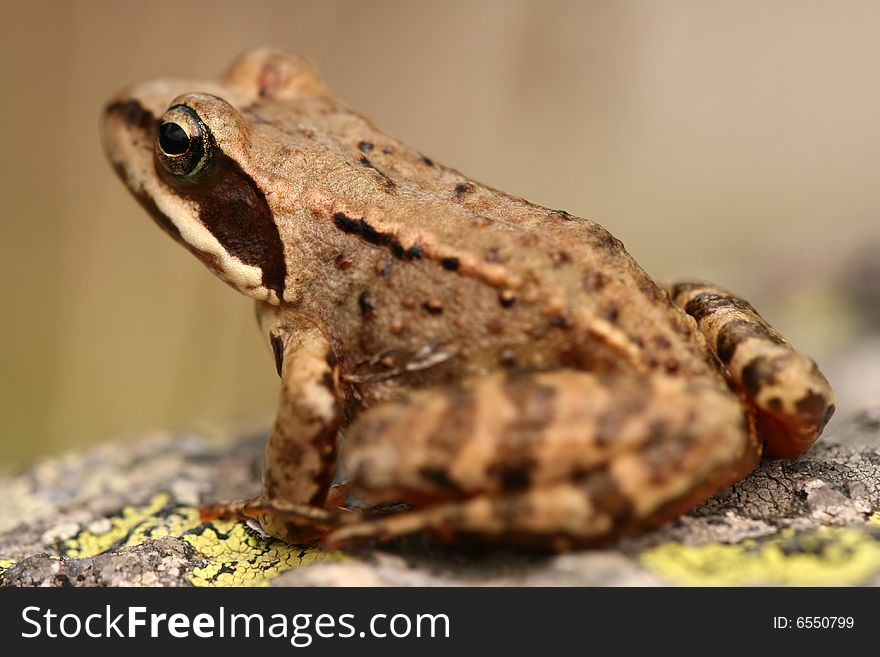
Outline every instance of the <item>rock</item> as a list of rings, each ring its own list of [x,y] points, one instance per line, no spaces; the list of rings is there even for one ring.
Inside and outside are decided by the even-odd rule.
[[[46,553],[31,556],[17,562],[6,570],[2,577],[4,585],[11,586],[186,586],[190,584],[188,575],[197,561],[194,557],[192,548],[178,538],[165,537],[146,541],[138,545],[91,557],[59,559]]]
[[[252,496],[257,492],[264,436],[247,436],[223,445],[192,434],[167,433],[44,460],[20,473],[0,478],[0,493],[7,502],[0,523],[0,584],[7,586],[90,586],[313,585],[317,586],[580,585],[596,586],[693,584],[760,585],[880,584],[880,489],[880,413],[871,408],[847,421],[838,421],[810,452],[793,461],[765,460],[750,476],[663,528],[603,549],[552,555],[504,547],[451,547],[423,536],[408,537],[383,546],[356,548],[344,555],[288,545],[258,535],[243,524],[228,521],[200,522],[197,503]]]

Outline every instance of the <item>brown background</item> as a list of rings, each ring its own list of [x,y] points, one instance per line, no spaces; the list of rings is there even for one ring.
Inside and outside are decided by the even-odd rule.
[[[115,89],[137,78],[168,75],[214,76],[243,49],[268,43],[309,55],[339,98],[393,134],[476,179],[547,205],[601,221],[656,277],[707,277],[743,292],[798,345],[822,362],[847,409],[880,398],[857,369],[880,363],[880,346],[869,342],[857,358],[841,356],[865,328],[847,284],[846,269],[880,243],[878,181],[880,165],[879,3],[807,1],[443,2],[9,2],[4,0],[2,51],[3,205],[0,262],[3,288],[2,375],[3,447],[0,464],[16,464],[40,454],[168,426],[189,426],[219,434],[270,417],[276,394],[274,367],[254,325],[250,302],[232,292],[158,230],[129,197],[104,160],[96,128],[102,103]]]

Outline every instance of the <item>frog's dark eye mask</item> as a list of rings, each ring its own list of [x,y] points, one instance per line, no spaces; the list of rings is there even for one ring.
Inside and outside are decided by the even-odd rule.
[[[194,110],[186,105],[179,104],[171,107],[160,120],[156,132],[156,151],[158,160],[168,173],[180,179],[194,179],[207,171],[216,151],[216,145],[211,131]]]
[[[186,93],[160,102],[169,95],[163,86],[157,91],[150,88],[127,90],[105,108],[105,144],[116,171],[158,224],[228,283],[241,292],[261,301],[283,304],[287,272],[284,244],[266,195],[247,168],[250,140],[248,127],[235,107],[220,97],[206,93]],[[160,107],[167,107],[161,115],[155,109]]]

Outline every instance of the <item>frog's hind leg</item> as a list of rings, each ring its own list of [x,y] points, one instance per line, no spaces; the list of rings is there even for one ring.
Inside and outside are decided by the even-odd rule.
[[[835,410],[833,393],[826,379],[812,360],[797,351],[742,298],[722,288],[706,283],[684,282],[671,286],[670,293],[674,303],[695,319],[700,330],[724,366],[725,375],[755,408],[759,436],[766,441],[766,451],[770,456],[793,457],[808,449],[822,431]]]
[[[414,391],[402,400],[384,403],[364,412],[347,432],[345,463],[357,493],[368,501],[404,500],[414,508],[399,514],[360,519],[333,532],[327,541],[337,544],[369,537],[383,538],[425,530],[444,536],[467,536],[557,548],[593,544],[659,524],[683,512],[746,474],[757,462],[758,450],[736,397],[715,381],[700,382],[665,376],[602,375],[570,370],[539,372],[497,373],[452,386]]]
[[[381,541],[426,531],[446,541],[469,537],[496,542],[505,541],[519,545],[545,548],[558,551],[600,544],[614,535],[614,516],[629,508],[629,503],[607,479],[596,479],[592,492],[575,483],[565,483],[507,495],[480,495],[457,502],[448,502],[404,512],[370,518],[342,527],[331,533],[324,543],[325,549],[335,549],[342,545],[373,539]]]

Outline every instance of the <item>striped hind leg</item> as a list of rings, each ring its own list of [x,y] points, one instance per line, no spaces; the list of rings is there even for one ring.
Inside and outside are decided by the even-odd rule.
[[[598,374],[569,370],[537,372],[495,373],[450,386],[413,391],[403,399],[383,403],[364,412],[346,433],[345,461],[355,492],[368,501],[406,500],[413,509],[387,516],[355,517],[328,537],[329,545],[427,531],[449,538],[460,536],[557,548],[593,544],[663,523],[744,476],[756,464],[759,450],[737,398],[716,381],[688,381],[681,377]]]
[[[722,288],[707,283],[683,282],[671,287],[670,292],[673,302],[695,319],[700,330],[723,364],[726,376],[746,397],[755,408],[759,436],[766,442],[766,454],[778,457],[793,457],[807,450],[821,433],[835,409],[833,391],[814,361],[797,351],[742,298]]]

